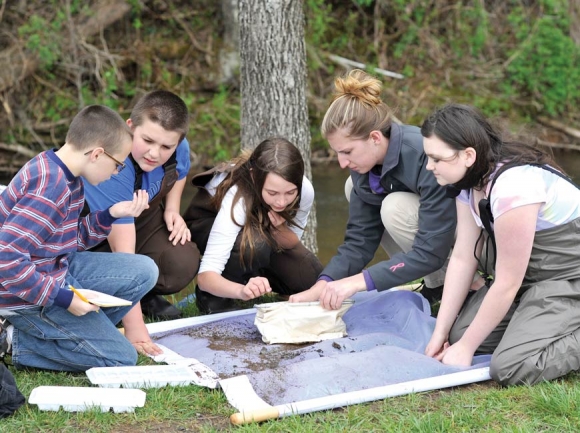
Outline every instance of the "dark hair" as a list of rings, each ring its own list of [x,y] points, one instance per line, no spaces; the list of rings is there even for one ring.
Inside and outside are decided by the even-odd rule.
[[[425,120],[421,128],[421,132],[424,137],[429,138],[435,135],[453,149],[459,151],[470,147],[476,150],[476,161],[467,171],[464,177],[454,185],[457,189],[483,188],[488,182],[498,163],[523,165],[532,163],[537,164],[548,164],[561,170],[549,154],[537,148],[519,141],[504,141],[499,130],[494,127],[482,114],[479,110],[471,106],[451,103],[436,110]]]
[[[69,127],[66,137],[66,142],[78,150],[88,150],[96,145],[111,153],[117,153],[131,136],[131,132],[126,123],[117,112],[103,105],[91,105],[82,109],[73,119]]]
[[[322,121],[321,130],[322,136],[326,138],[339,129],[345,129],[347,136],[356,139],[367,139],[373,130],[381,131],[386,136],[390,136],[391,118],[391,110],[380,98],[382,84],[378,79],[359,69],[354,69],[345,76],[336,78],[334,82],[335,90],[332,101]]]
[[[231,217],[234,222],[242,227],[241,257],[243,264],[244,250],[248,247],[252,258],[256,241],[265,239],[273,248],[279,249],[273,237],[273,231],[277,229],[271,224],[268,212],[272,209],[263,201],[262,192],[267,175],[273,173],[281,177],[288,182],[296,185],[298,193],[294,202],[283,211],[279,213],[289,224],[297,226],[294,220],[300,204],[302,185],[304,173],[304,162],[299,150],[290,142],[284,138],[274,137],[262,141],[252,152],[248,151],[243,152],[240,156],[222,167],[231,173],[220,184],[213,199],[214,204],[218,210],[224,197],[231,187],[235,185],[239,188],[234,196]],[[246,222],[243,226],[236,221],[233,212],[233,208],[240,199],[244,200],[246,211]]]
[[[134,127],[141,126],[147,119],[160,125],[166,130],[180,133],[180,142],[184,138],[188,131],[189,115],[187,107],[183,100],[178,96],[171,92],[163,90],[158,90],[148,93],[139,99],[132,111],[130,117]]]

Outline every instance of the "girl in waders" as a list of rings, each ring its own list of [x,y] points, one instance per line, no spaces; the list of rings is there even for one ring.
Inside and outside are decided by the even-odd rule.
[[[490,371],[492,378],[503,385],[536,383],[560,377],[580,367],[580,191],[547,153],[524,143],[504,140],[496,129],[473,107],[451,103],[431,114],[423,124],[424,150],[428,158],[427,169],[432,171],[438,183],[456,191],[457,223],[457,236],[445,279],[442,301],[434,332],[425,353],[449,365],[471,365],[474,354],[493,353]],[[490,288],[482,282],[480,290],[470,291],[473,275],[479,263],[492,269],[493,279]]]

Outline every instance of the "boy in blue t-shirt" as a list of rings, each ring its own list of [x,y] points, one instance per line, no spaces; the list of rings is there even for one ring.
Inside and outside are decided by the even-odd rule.
[[[162,296],[179,292],[193,280],[199,267],[200,255],[196,245],[191,242],[191,234],[180,213],[181,197],[190,167],[189,144],[185,137],[188,129],[189,117],[187,107],[181,98],[169,91],[159,90],[144,95],[135,105],[127,122],[133,133],[133,141],[130,156],[124,161],[127,168],[122,172],[97,186],[88,185],[85,181],[87,202],[91,210],[106,208],[115,202],[128,199],[136,191],[142,189],[148,192],[151,207],[138,218],[125,218],[116,220],[107,241],[96,247],[93,251],[110,251],[142,254],[152,258],[159,267],[159,279],[152,291],[141,300],[141,307],[146,316],[159,320],[180,318],[181,312]]]
[[[147,193],[140,192],[123,201],[81,217],[84,200],[82,176],[87,183],[98,184],[124,168],[123,160],[131,149],[131,132],[117,113],[105,106],[93,105],[82,109],[72,121],[64,144],[60,149],[42,152],[24,165],[0,196],[0,325],[0,358],[11,352],[13,364],[18,368],[29,367],[62,371],[84,371],[92,367],[136,365],[137,352],[157,354],[161,351],[152,343],[137,303],[153,286],[158,274],[156,266],[148,257],[124,254],[107,255],[83,251],[106,238],[114,221],[119,218],[138,216],[148,205]],[[119,297],[132,302],[131,306],[106,308],[98,315],[99,308],[69,290],[70,286],[87,289],[85,296],[89,299],[95,295],[91,290]],[[115,327],[122,319],[125,330],[124,337]]]

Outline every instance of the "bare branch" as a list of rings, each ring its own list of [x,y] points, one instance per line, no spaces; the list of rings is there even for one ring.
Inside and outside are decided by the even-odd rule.
[[[541,123],[561,131],[572,137],[580,139],[580,130],[570,127],[558,121],[541,116],[536,119]]]
[[[331,60],[344,66],[358,68],[367,70],[368,66],[362,63],[347,59],[343,57],[332,54],[327,55]],[[379,74],[393,78],[404,79],[405,77],[404,75],[379,68],[374,68],[373,71]]]
[[[19,144],[9,144],[0,142],[0,149],[8,151],[22,155],[28,158],[32,158],[36,156],[37,152]]]
[[[39,60],[38,55],[27,51],[20,43],[18,43],[0,52],[0,64],[4,66],[0,70],[0,92],[1,92],[16,85],[21,81],[35,71],[39,65]],[[79,35],[84,39],[96,34],[102,29],[121,19],[130,10],[130,6],[127,1],[109,0],[103,0],[96,6],[95,13],[87,19],[85,17],[76,19],[75,24],[78,28]]]
[[[561,149],[580,151],[580,145],[578,145],[567,143],[555,143],[537,138],[536,141],[535,139],[536,144],[548,147],[550,148]]]

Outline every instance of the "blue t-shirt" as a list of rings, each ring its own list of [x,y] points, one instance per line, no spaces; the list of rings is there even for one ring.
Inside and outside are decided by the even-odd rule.
[[[118,202],[123,201],[132,200],[133,196],[136,173],[131,159],[129,157],[124,161],[126,166],[120,173],[113,175],[110,179],[95,186],[90,184],[83,178],[85,193],[85,199],[92,211],[106,209]],[[150,201],[159,193],[165,172],[163,166],[159,166],[150,172],[144,172],[142,178],[142,188],[148,192]],[[189,144],[187,139],[183,139],[177,147],[176,153],[178,181],[186,177],[190,169]],[[127,224],[134,223],[134,218],[128,217],[116,219],[115,224]]]

